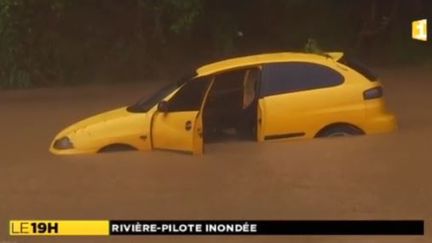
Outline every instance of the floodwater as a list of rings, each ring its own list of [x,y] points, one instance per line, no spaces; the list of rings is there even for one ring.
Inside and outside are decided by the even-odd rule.
[[[228,236],[196,237],[188,236],[49,238],[49,242],[166,242],[340,242],[405,242],[431,242],[432,198],[432,94],[432,71],[417,69],[382,70],[381,74],[389,107],[398,115],[400,131],[392,134],[341,138],[258,143],[248,142],[230,142],[207,145],[205,156],[194,156],[169,152],[129,152],[75,156],[53,156],[48,151],[49,143],[55,134],[66,126],[85,117],[131,103],[157,88],[156,84],[99,85],[0,92],[0,242],[48,242],[47,238],[8,237],[8,220],[15,219],[282,219],[426,219],[426,236],[366,236],[264,236]]]

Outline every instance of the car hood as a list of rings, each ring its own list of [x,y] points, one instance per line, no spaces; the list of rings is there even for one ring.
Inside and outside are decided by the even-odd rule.
[[[132,115],[133,114],[127,111],[127,107],[122,107],[117,109],[116,109],[95,115],[80,121],[76,123],[71,125],[65,129],[60,132],[56,137],[56,138],[60,138],[61,137],[66,136],[72,133],[76,133],[82,130],[85,130],[91,126],[110,121],[127,117]]]

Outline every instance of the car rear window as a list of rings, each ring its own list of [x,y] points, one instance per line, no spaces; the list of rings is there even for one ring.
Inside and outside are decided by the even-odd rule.
[[[356,71],[372,82],[377,81],[378,79],[377,75],[366,65],[360,61],[354,58],[350,57],[345,57],[345,56],[338,61],[339,62],[347,66]]]

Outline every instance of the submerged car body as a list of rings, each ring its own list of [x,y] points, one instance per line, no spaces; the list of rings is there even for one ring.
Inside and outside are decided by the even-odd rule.
[[[144,99],[132,106],[120,108],[91,117],[72,125],[59,133],[51,143],[50,151],[55,154],[72,154],[93,153],[124,149],[135,149],[140,150],[163,149],[201,154],[205,143],[234,136],[259,141],[278,139],[286,139],[368,134],[391,132],[397,128],[394,115],[388,112],[384,102],[382,86],[375,76],[363,66],[345,59],[342,53],[313,54],[307,53],[271,53],[230,59],[199,67],[191,77],[165,87],[148,99]]]

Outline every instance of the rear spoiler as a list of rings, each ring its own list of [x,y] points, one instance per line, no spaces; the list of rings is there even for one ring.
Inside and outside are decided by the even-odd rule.
[[[328,52],[326,53],[325,53],[327,57],[331,58],[336,61],[339,61],[344,55],[344,53],[342,52]]]

